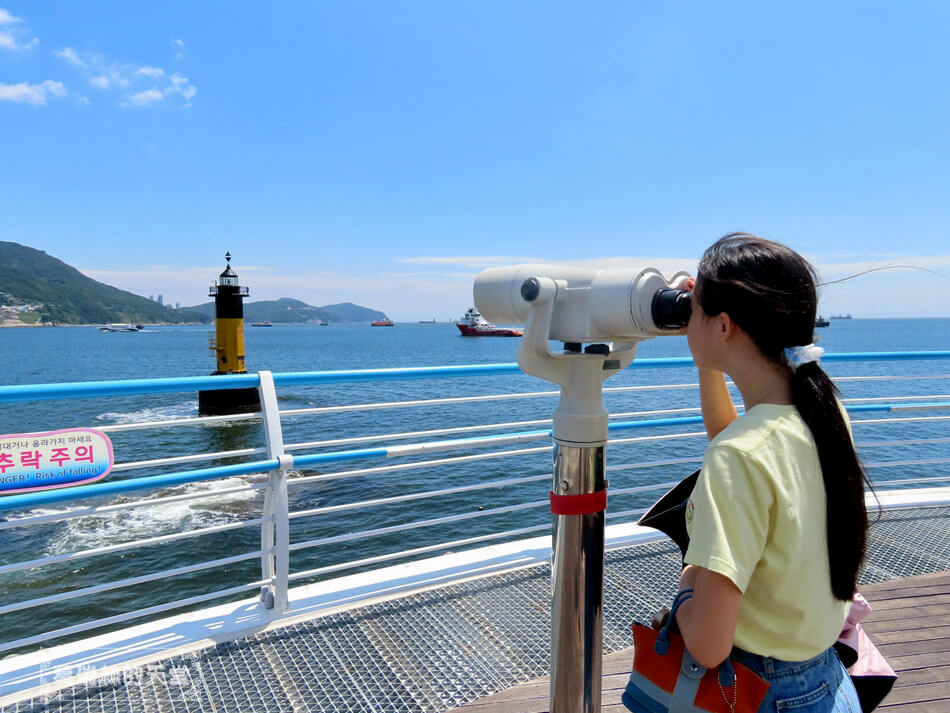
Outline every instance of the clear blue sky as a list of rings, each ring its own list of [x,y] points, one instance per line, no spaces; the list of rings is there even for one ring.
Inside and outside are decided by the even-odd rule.
[[[497,2],[46,2],[0,1],[0,238],[42,249],[107,283],[186,304],[202,303],[228,249],[254,300],[290,295],[317,305],[346,300],[383,310],[397,320],[458,317],[470,302],[471,279],[481,268],[510,261],[642,258],[663,267],[693,266],[704,247],[726,231],[749,230],[787,243],[807,255],[830,280],[870,265],[911,264],[941,272],[886,271],[825,289],[823,310],[866,316],[950,316],[950,41],[950,3],[611,2],[607,3]]]

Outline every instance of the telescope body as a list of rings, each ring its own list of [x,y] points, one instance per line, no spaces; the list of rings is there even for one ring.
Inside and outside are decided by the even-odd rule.
[[[639,269],[591,269],[549,264],[523,264],[485,270],[476,277],[473,291],[476,307],[489,321],[504,324],[526,324],[532,312],[530,288],[525,287],[525,281],[531,278],[548,278],[554,281],[557,290],[548,339],[566,342],[599,342],[639,340],[655,336],[675,334],[676,330],[659,326],[654,314],[654,301],[659,291],[673,289],[689,274],[683,272],[677,273],[668,280],[652,266]]]

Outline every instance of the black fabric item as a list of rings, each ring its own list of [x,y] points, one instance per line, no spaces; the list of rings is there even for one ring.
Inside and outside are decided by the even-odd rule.
[[[638,521],[638,525],[654,528],[669,536],[680,548],[682,557],[684,557],[689,544],[689,537],[686,530],[685,515],[686,506],[701,471],[701,468],[685,478],[660,498]]]

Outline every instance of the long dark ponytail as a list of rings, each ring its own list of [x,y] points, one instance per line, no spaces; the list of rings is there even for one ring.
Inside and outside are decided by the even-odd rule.
[[[805,345],[812,343],[817,305],[816,272],[806,260],[786,246],[745,233],[732,233],[720,239],[705,252],[699,266],[696,289],[699,303],[705,313],[712,316],[725,312],[747,333],[766,358],[785,365],[784,348]],[[856,589],[858,572],[866,554],[868,521],[864,497],[866,478],[854,449],[848,429],[837,401],[838,389],[816,361],[792,370],[791,391],[794,404],[811,432],[817,448],[826,494],[828,552],[833,595],[840,600],[851,600]]]

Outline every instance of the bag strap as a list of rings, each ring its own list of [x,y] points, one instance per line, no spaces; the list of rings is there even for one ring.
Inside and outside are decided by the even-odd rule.
[[[655,653],[662,656],[668,652],[669,648],[669,642],[670,628],[675,618],[676,613],[681,604],[692,597],[694,589],[690,588],[679,591],[674,598],[669,614],[665,623],[656,639],[654,649]]]
[[[719,683],[722,687],[729,688],[736,682],[736,674],[732,662],[731,654],[719,665],[718,676]]]

